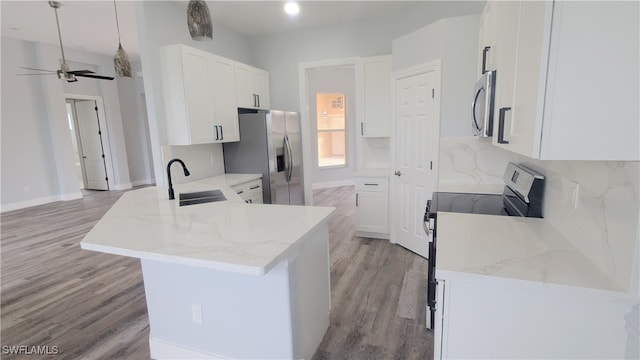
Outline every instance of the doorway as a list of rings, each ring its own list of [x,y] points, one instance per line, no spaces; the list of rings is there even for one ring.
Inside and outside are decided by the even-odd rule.
[[[75,160],[80,188],[88,190],[110,190],[109,173],[107,163],[111,159],[108,155],[107,133],[103,110],[101,111],[101,102],[96,99],[66,98],[67,115],[75,156]]]
[[[347,185],[353,184],[353,173],[356,169],[356,134],[353,130],[356,126],[356,95],[355,66],[326,66],[307,70],[309,94],[308,92],[311,155],[311,180],[313,189]]]

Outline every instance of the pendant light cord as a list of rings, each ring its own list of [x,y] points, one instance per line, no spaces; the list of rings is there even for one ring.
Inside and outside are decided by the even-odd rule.
[[[120,45],[121,43],[120,32],[119,27],[118,16],[116,4],[116,0],[114,0],[114,6],[116,22],[118,34],[118,39]]]

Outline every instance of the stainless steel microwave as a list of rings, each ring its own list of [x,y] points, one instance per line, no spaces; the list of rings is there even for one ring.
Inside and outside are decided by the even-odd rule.
[[[474,135],[482,138],[492,136],[493,132],[493,119],[495,96],[495,90],[496,70],[486,71],[478,81],[475,86],[474,93],[474,97],[472,103],[472,130]]]

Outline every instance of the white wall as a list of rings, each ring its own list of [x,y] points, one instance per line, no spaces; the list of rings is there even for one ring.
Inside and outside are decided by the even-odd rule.
[[[2,170],[2,211],[59,200],[81,197],[77,180],[71,136],[68,127],[64,92],[82,93],[88,87],[79,82],[97,82],[97,88],[104,101],[111,152],[114,168],[114,184],[120,188],[127,188],[130,184],[118,94],[115,82],[81,78],[75,87],[60,80],[55,76],[15,76],[22,72],[21,66],[55,70],[59,67],[59,46],[28,42],[2,37]],[[72,49],[64,49],[69,61],[91,65],[102,74],[113,75],[112,57],[84,52]],[[32,161],[24,161],[22,153]]]
[[[193,41],[189,34],[186,22],[186,8],[177,2],[161,1],[137,1],[136,6],[136,15],[140,40],[142,69],[145,79],[144,83],[153,158],[154,177],[157,185],[165,186],[165,177],[164,170],[166,166],[162,158],[162,146],[168,144],[165,124],[166,116],[163,107],[160,60],[158,55],[160,47],[172,44],[181,43],[213,53],[234,60],[252,65],[253,63],[249,50],[249,41],[247,37],[232,30],[218,23],[214,23],[213,41]],[[222,158],[221,146],[210,146],[210,155],[215,158]],[[185,163],[189,167],[190,159],[187,152],[183,154]],[[197,162],[201,159],[192,159]]]
[[[327,67],[308,70],[308,75],[310,114],[310,122],[316,121],[316,93],[344,93],[346,100],[346,145],[346,166],[339,168],[330,168],[322,169],[318,167],[317,159],[318,151],[317,133],[315,124],[311,124],[311,138],[310,140],[312,157],[311,162],[311,180],[313,188],[322,187],[322,183],[337,183],[353,179],[353,173],[356,168],[356,135],[354,129],[356,128],[355,67]]]
[[[45,98],[42,87],[42,78],[33,76],[16,77],[16,73],[21,73],[20,66],[37,67],[35,44],[3,37],[1,41],[1,51],[3,55],[1,65],[1,87],[2,101],[0,122],[1,140],[1,202],[4,211],[5,205],[25,202],[30,200],[57,197],[60,193],[60,185],[56,171],[56,165],[50,129],[44,104]]]
[[[116,78],[123,122],[124,136],[126,146],[130,177],[131,181],[134,186],[139,185],[155,183],[148,125],[143,79],[135,74],[141,71],[141,66],[139,62],[132,62],[133,78]]]
[[[397,39],[393,41],[393,72],[442,58],[441,88],[441,116],[440,133],[442,137],[463,136],[471,135],[471,125],[469,119],[471,113],[470,104],[473,87],[476,81],[477,52],[478,46],[480,15],[470,15],[469,16],[455,17],[443,19]]]
[[[484,6],[484,1],[425,1],[417,3],[408,10],[398,14],[391,14],[383,20],[355,22],[351,24],[326,28],[305,30],[253,37],[251,43],[256,66],[268,70],[270,74],[271,100],[272,108],[299,111],[298,74],[298,64],[302,62],[311,62],[336,59],[382,55],[391,53],[391,44],[393,40],[407,33],[415,30],[444,17],[463,14],[480,14]]]

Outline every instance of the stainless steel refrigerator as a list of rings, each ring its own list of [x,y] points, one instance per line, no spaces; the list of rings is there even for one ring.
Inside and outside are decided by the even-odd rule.
[[[263,203],[280,204],[304,205],[304,195],[302,165],[302,150],[299,113],[273,110],[267,111],[257,111],[240,109],[239,122],[240,142],[223,143],[225,173],[262,173],[263,195]]]

